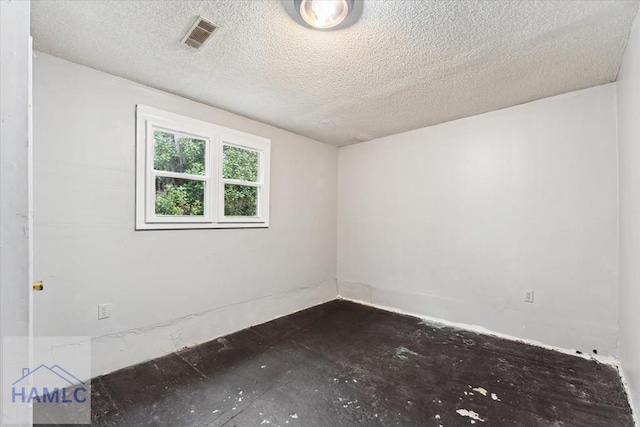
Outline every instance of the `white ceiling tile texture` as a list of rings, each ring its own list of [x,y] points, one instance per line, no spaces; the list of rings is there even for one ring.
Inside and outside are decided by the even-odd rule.
[[[159,1],[61,1],[37,0],[32,2],[32,32],[36,49],[81,64],[265,122],[327,143],[340,146],[453,120],[615,80],[638,3],[634,1],[472,1],[364,0],[362,18],[353,26],[338,31],[322,32],[303,27],[290,19],[280,0]],[[221,27],[199,52],[179,43],[199,14]]]

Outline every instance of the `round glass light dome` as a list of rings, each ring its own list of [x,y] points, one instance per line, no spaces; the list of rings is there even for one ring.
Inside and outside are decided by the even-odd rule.
[[[346,0],[301,0],[299,7],[299,12],[303,20],[309,25],[315,28],[322,29],[328,29],[336,26],[343,22],[350,12],[350,3]]]

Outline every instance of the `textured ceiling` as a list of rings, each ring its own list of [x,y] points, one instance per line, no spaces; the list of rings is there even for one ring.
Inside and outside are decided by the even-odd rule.
[[[362,17],[355,25],[339,31],[321,32],[307,29],[292,21],[279,0],[159,1],[73,1],[32,1],[32,31],[35,49],[271,124],[334,145],[346,145],[522,103],[615,80],[626,41],[638,4],[630,1],[424,1],[364,0]],[[178,43],[199,14],[221,26],[202,50],[196,51]]]

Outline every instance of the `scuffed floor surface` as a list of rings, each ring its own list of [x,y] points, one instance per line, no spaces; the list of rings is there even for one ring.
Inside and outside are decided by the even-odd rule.
[[[633,424],[627,399],[616,370],[600,363],[514,342],[423,322],[417,319],[343,301],[335,301],[161,358],[92,380],[93,423],[98,426],[389,426],[629,426]]]

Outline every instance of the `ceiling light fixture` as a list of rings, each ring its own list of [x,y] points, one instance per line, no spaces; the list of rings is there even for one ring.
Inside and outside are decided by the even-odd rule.
[[[358,19],[362,12],[362,0],[284,0],[283,3],[288,13],[294,20],[303,25],[314,29],[325,30],[335,30],[344,28],[353,24]]]
[[[297,8],[303,20],[309,25],[315,28],[322,29],[332,28],[343,22],[352,8],[353,0],[298,0]]]

